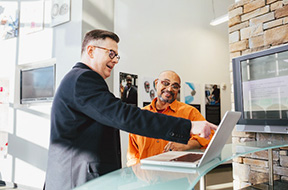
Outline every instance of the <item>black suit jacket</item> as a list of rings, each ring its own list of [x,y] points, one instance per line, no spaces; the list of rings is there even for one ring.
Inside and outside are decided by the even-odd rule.
[[[141,110],[133,106],[127,105],[110,93],[107,85],[104,79],[98,74],[82,63],[77,63],[73,68],[63,79],[54,98],[51,115],[51,132],[47,171],[46,174],[46,190],[62,190],[71,189],[99,176],[115,170],[121,168],[121,159],[119,129],[123,130],[128,132],[155,138],[161,138],[170,141],[174,141],[183,143],[187,143],[190,137],[189,133],[191,128],[191,124],[189,120],[164,115]]]

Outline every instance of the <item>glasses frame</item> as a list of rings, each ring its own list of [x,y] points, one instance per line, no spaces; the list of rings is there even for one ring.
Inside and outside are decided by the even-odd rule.
[[[171,84],[169,81],[165,80],[158,79],[162,85],[166,87],[166,88],[170,86],[171,86],[171,88],[175,91],[176,91],[180,90],[181,86],[180,84],[176,83]],[[164,84],[166,82],[169,84]],[[176,85],[178,86],[175,86]]]
[[[99,46],[93,46],[93,47],[105,50],[109,51],[109,56],[112,60],[113,59],[116,57],[119,62],[120,58],[120,55],[115,52],[114,50],[106,48]]]

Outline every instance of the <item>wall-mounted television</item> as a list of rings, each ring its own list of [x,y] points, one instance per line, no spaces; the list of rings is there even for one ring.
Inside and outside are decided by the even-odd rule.
[[[20,71],[20,100],[21,104],[37,102],[41,102],[52,101],[54,96],[55,86],[55,82],[54,78],[55,74],[55,66],[53,65],[51,66],[44,67],[29,69],[24,69]]]
[[[232,60],[233,68],[234,97],[235,99],[235,111],[239,111],[243,113],[236,127],[238,131],[273,133],[281,133],[288,134],[288,45],[281,46],[258,52],[238,57]]]
[[[18,65],[17,69],[19,78],[15,80],[19,81],[18,87],[19,91],[17,97],[19,104],[25,104],[40,103],[51,102],[53,99],[55,91],[55,75],[56,69],[55,58],[50,60],[42,61],[33,63]]]

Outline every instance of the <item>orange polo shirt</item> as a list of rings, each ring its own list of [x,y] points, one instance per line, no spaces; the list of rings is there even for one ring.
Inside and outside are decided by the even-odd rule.
[[[165,147],[169,141],[167,141],[160,139],[156,139],[129,133],[129,142],[127,154],[127,166],[130,166],[139,163],[141,159],[152,156],[162,153]],[[205,121],[205,119],[197,109],[191,106],[176,100],[170,104],[162,113],[167,115],[184,118],[193,121]],[[209,140],[202,138],[197,135],[192,135],[190,140],[195,139],[200,143],[202,147],[206,148],[212,137],[215,131],[211,130],[211,134]],[[156,97],[150,104],[142,109],[148,110],[153,112],[157,112],[155,105]]]

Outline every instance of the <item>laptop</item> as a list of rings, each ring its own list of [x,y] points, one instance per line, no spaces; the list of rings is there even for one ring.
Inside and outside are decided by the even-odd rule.
[[[231,134],[233,129],[235,126],[241,115],[241,113],[239,112],[227,111],[225,114],[218,127],[207,148],[203,152],[203,149],[196,150],[190,151],[171,151],[163,153],[150,157],[140,160],[141,165],[142,164],[156,165],[171,166],[178,167],[197,168],[206,163],[212,160],[217,157],[219,157],[224,146],[227,140]]]
[[[206,168],[211,166],[211,165],[215,165],[221,161],[219,157],[215,158],[210,161],[209,160],[210,165],[207,165],[197,168],[192,169],[188,167],[176,167],[172,166],[158,165],[142,164],[141,163],[140,168],[144,170],[149,170],[165,172],[181,173],[192,174],[202,173],[202,172],[207,170],[209,168]]]

